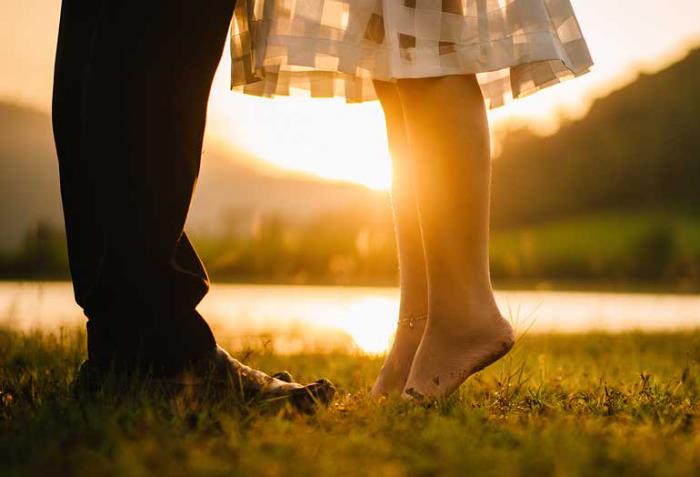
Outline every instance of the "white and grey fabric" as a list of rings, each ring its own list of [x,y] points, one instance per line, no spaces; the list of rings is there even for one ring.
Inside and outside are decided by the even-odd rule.
[[[458,74],[477,74],[488,107],[492,108],[560,81],[587,72],[593,63],[569,0],[238,0],[232,28],[232,87],[259,96],[289,95],[294,89],[305,90],[313,97],[345,97],[349,103],[376,99],[371,80],[395,81],[404,78],[434,77]]]

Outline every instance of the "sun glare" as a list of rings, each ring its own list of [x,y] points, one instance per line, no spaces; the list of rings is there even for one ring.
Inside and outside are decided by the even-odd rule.
[[[221,140],[283,170],[307,173],[331,180],[349,181],[377,189],[388,189],[391,181],[391,170],[382,111],[377,101],[356,105],[346,105],[342,99],[309,99],[302,96],[268,99],[230,92],[229,87],[230,58],[225,54],[216,77],[210,104],[209,133]],[[510,128],[527,127],[541,134],[556,133],[562,118],[575,119],[585,115],[593,99],[606,94],[633,80],[640,70],[653,72],[678,59],[700,41],[699,31],[692,14],[681,20],[677,16],[666,15],[661,18],[667,28],[658,31],[668,31],[673,25],[676,36],[621,35],[618,26],[599,21],[599,4],[595,2],[578,2],[577,7],[595,62],[592,73],[539,92],[488,113],[492,130],[494,158],[499,156],[501,139]],[[644,18],[627,18],[627,28],[640,32],[650,31]],[[625,11],[626,5],[607,4],[606,8]],[[700,7],[689,2],[684,8],[696,11]],[[656,0],[638,0],[649,8]]]
[[[263,98],[231,92],[223,87],[213,93],[218,106],[215,111],[216,119],[210,128],[218,138],[241,149],[266,162],[284,170],[312,174],[328,180],[350,181],[373,189],[388,190],[391,182],[391,167],[383,114],[378,101],[347,105],[343,99],[312,99],[302,96]],[[558,127],[560,114],[570,116],[586,109],[586,104],[572,100],[565,104],[543,90],[537,100],[528,98],[488,113],[494,132],[508,124],[515,125],[529,124],[541,133],[551,133]],[[494,143],[494,154],[498,155],[498,144]],[[494,133],[494,142],[500,136]],[[570,85],[565,84],[558,87],[563,88]],[[241,118],[251,118],[250,122]]]
[[[266,99],[247,96],[229,91],[230,60],[227,46],[213,86],[209,110],[208,134],[236,149],[241,149],[281,169],[312,174],[326,179],[350,181],[373,188],[384,189],[389,188],[391,173],[381,109],[377,102],[346,106],[342,100],[291,98]],[[600,0],[577,0],[574,6],[594,59],[593,73],[539,92],[490,113],[494,142],[494,156],[499,156],[498,139],[512,126],[527,126],[541,133],[552,133],[558,128],[560,116],[581,117],[594,97],[603,95],[633,80],[640,69],[653,72],[678,59],[700,43],[700,3],[696,0],[677,0],[672,8],[662,8],[661,0],[635,0],[635,9],[641,12],[654,12],[654,15],[629,15],[629,2],[612,2]],[[59,4],[40,0],[22,2],[7,2],[5,15],[0,15],[0,38],[7,47],[0,51],[0,64],[9,65],[0,76],[0,95],[47,111],[50,104],[53,60]]]
[[[301,97],[258,98],[224,90],[215,93],[217,102],[223,103],[217,108],[214,134],[259,158],[284,170],[308,173],[330,180],[350,181],[375,189],[388,189],[391,182],[391,167],[382,112],[378,102],[348,105],[341,99],[309,99]],[[242,117],[255,117],[255,125],[240,121]]]
[[[209,132],[220,140],[243,150],[267,163],[288,171],[307,173],[329,180],[349,181],[374,189],[387,190],[391,182],[391,166],[381,105],[377,101],[347,105],[343,99],[310,99],[304,96],[261,98],[230,91],[228,87],[228,74],[231,60],[225,56],[216,78],[211,101]],[[570,82],[540,92],[536,98],[526,98],[488,113],[494,133],[494,156],[499,155],[498,131],[511,125],[527,125],[542,133],[552,133],[558,126],[560,116],[578,116],[584,113],[588,104],[576,90],[581,84]]]

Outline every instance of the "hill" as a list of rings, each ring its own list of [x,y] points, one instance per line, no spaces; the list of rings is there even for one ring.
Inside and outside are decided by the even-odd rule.
[[[259,213],[279,213],[293,220],[337,209],[359,206],[387,207],[386,194],[351,184],[329,182],[298,174],[275,173],[257,164],[255,159],[239,151],[231,151],[210,142],[205,144],[201,171],[187,227],[195,233],[215,233],[228,226],[226,221],[235,216],[239,226],[251,221]],[[0,102],[0,202],[0,230],[0,250],[10,250],[17,247],[28,228],[41,221],[57,227],[62,226],[57,163],[53,142],[50,118],[48,114],[13,104]]]
[[[700,76],[700,52],[699,48],[679,62],[653,75],[641,75],[636,81],[606,97],[597,100],[584,118],[563,124],[557,134],[544,138],[524,130],[511,133],[505,138],[502,155],[493,162],[493,224],[496,229],[506,229],[582,215],[611,211],[675,210],[696,216],[700,201],[700,92],[697,87]],[[188,224],[190,232],[212,235],[236,227],[239,233],[254,224],[260,214],[279,213],[288,221],[323,215],[327,212],[352,209],[360,221],[368,209],[381,211],[388,221],[386,195],[355,185],[322,181],[312,177],[271,172],[269,168],[258,167],[256,160],[239,151],[231,151],[210,142],[205,145],[202,169]],[[0,250],[17,247],[26,229],[40,220],[60,225],[61,221],[56,162],[48,114],[0,102],[0,203],[5,204],[0,210]]]
[[[554,136],[543,138],[526,131],[509,134],[505,141],[502,154],[493,164],[493,218],[495,226],[511,226],[528,222],[539,222],[574,214],[613,209],[680,208],[687,209],[700,207],[700,100],[700,48],[681,61],[653,75],[641,75],[635,82],[595,102],[587,115],[583,119],[563,125]]]
[[[26,230],[40,220],[47,222],[52,225],[62,225],[61,206],[59,196],[58,169],[52,135],[50,118],[44,113],[12,104],[0,103],[0,205],[0,250],[16,247]]]

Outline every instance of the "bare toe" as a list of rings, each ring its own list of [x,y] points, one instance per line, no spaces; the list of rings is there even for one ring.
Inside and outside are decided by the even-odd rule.
[[[427,316],[423,314],[410,317],[399,321],[395,337],[390,352],[386,357],[381,370],[370,392],[373,397],[380,397],[394,393],[399,394],[404,388],[417,349],[420,343],[423,333]]]
[[[498,315],[492,319],[479,321],[475,320],[458,330],[442,331],[439,326],[428,326],[417,352],[402,397],[422,403],[451,395],[469,376],[493,363],[508,353],[514,343],[513,329],[507,321]]]

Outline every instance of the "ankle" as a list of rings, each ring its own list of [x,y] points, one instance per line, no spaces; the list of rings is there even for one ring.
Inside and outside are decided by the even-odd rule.
[[[427,311],[423,313],[403,315],[399,315],[399,318],[397,322],[397,334],[403,331],[414,332],[410,334],[416,334],[419,338],[426,325],[429,315]]]
[[[401,300],[399,309],[398,320],[399,324],[412,322],[415,324],[426,321],[429,313],[429,309],[427,300],[409,300],[402,297]]]
[[[483,293],[470,296],[465,294],[461,295],[453,295],[449,297],[431,297],[431,302],[428,311],[431,317],[438,316],[453,317],[453,319],[468,319],[484,317],[500,316],[500,312],[493,293]]]
[[[413,293],[407,292],[402,289],[401,292],[401,296],[399,300],[399,317],[420,315],[428,313],[428,296],[427,292],[419,293],[420,292]]]
[[[498,328],[502,327],[504,322],[507,322],[500,312],[495,302],[488,303],[471,303],[460,306],[431,306],[429,314],[429,325],[432,330],[449,334],[455,334],[459,335],[463,332],[468,334],[477,329],[483,329]]]

